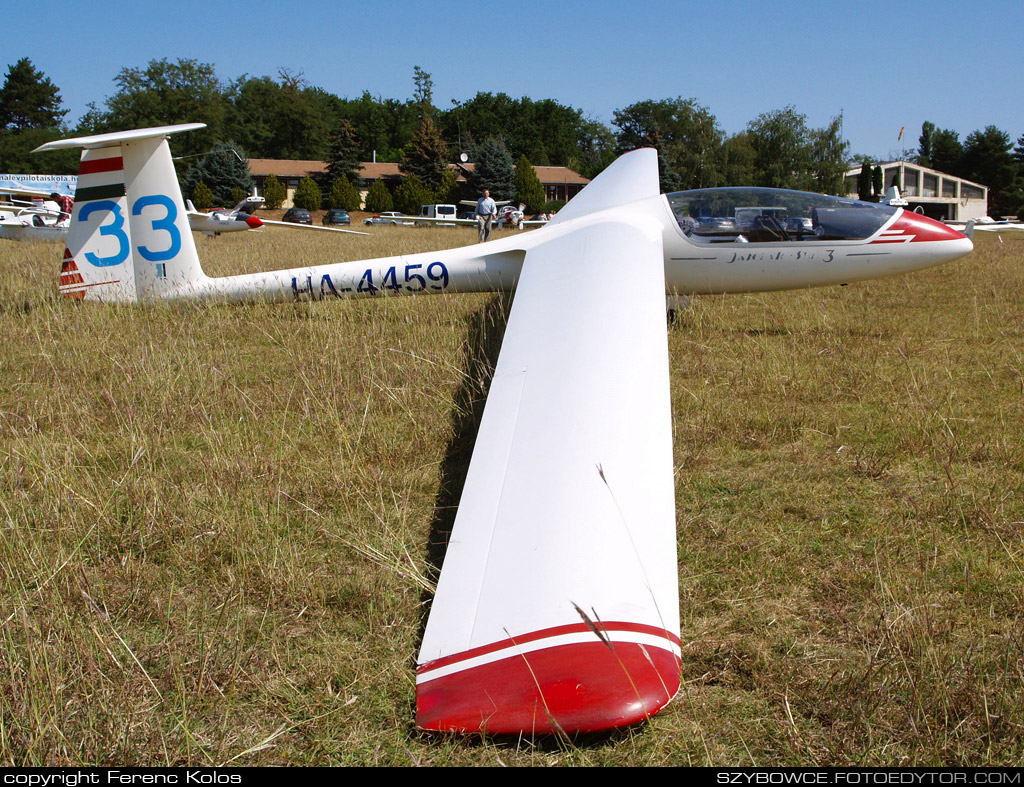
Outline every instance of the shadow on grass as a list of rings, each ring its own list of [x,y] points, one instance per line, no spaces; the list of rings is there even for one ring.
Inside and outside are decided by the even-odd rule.
[[[429,532],[426,557],[430,581],[435,584],[440,574],[477,435],[491,381],[505,330],[512,299],[509,293],[498,293],[471,320],[463,347],[462,382],[454,398],[452,433],[441,468],[441,478]],[[432,595],[425,591],[421,597],[420,642],[423,636]]]

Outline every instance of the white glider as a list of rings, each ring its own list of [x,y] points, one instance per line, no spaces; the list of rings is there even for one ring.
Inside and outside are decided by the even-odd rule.
[[[673,698],[680,684],[680,650],[674,494],[665,299],[667,293],[749,292],[834,284],[915,270],[955,259],[972,250],[971,240],[938,222],[893,207],[809,194],[755,189],[709,189],[660,195],[655,151],[634,151],[614,162],[542,229],[452,250],[218,278],[206,277],[201,268],[166,142],[168,134],[202,127],[194,124],[63,140],[40,148],[83,147],[79,186],[59,290],[69,297],[113,302],[181,299],[276,300],[517,289],[503,344],[418,659],[417,722],[421,728],[494,733],[582,732],[617,728],[650,717]]]

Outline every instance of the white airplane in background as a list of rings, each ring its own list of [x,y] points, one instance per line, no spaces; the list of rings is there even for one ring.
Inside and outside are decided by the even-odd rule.
[[[205,213],[196,209],[191,200],[186,200],[187,214],[191,229],[209,236],[215,236],[226,232],[243,231],[264,227],[264,221],[254,215],[249,205],[255,206],[263,202],[263,197],[247,197],[231,209],[218,209]]]
[[[18,189],[0,188],[0,193],[6,198],[0,204],[0,238],[23,241],[40,240],[61,240],[67,237],[69,221],[66,217],[64,221],[59,221],[60,209],[58,204],[50,200],[50,192],[39,192],[22,188]]]
[[[417,216],[402,216],[402,222],[411,225],[415,223],[435,224],[441,226],[450,226],[461,225],[477,227],[479,221],[475,218],[457,218],[455,205],[446,204],[421,206],[421,214]],[[524,220],[524,213],[525,205],[520,204],[518,208],[509,205],[509,200],[495,202],[500,208],[494,220],[494,227],[498,229],[509,227],[514,227],[521,230],[528,226],[540,226],[548,222],[542,220]],[[467,200],[463,200],[458,204],[475,207],[478,202]]]
[[[110,302],[177,300],[273,301],[448,292],[517,291],[418,658],[416,724],[426,729],[504,733],[585,732],[611,729],[646,719],[668,703],[680,687],[681,646],[667,335],[665,295],[777,290],[837,284],[918,270],[959,258],[973,249],[970,239],[942,224],[898,207],[803,193],[747,188],[660,193],[656,151],[640,150],[621,156],[541,229],[459,249],[212,278],[203,273],[166,142],[167,135],[203,127],[191,124],[70,139],[46,144],[40,150],[82,147],[81,174],[59,289],[67,297]]]
[[[971,238],[976,231],[1000,233],[1010,231],[1024,231],[1024,222],[1008,220],[995,220],[988,216],[966,221],[954,221],[950,220],[945,222],[948,226],[955,228],[963,227],[964,234]]]

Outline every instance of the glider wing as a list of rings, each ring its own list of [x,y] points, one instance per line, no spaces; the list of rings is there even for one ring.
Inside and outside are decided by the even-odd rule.
[[[627,206],[597,224],[585,220],[527,252],[421,649],[417,677],[417,722],[422,728],[490,733],[599,731],[632,723],[650,717],[673,697],[679,686],[678,592],[663,251],[660,230]]]

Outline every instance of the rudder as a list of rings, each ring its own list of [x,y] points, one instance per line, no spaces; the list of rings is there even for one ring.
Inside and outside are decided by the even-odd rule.
[[[61,273],[59,291],[68,297],[109,302],[129,302],[154,300],[190,289],[198,289],[206,278],[202,271],[166,138],[170,133],[201,128],[203,124],[188,124],[62,140],[42,146],[37,150],[83,147],[76,196]]]

